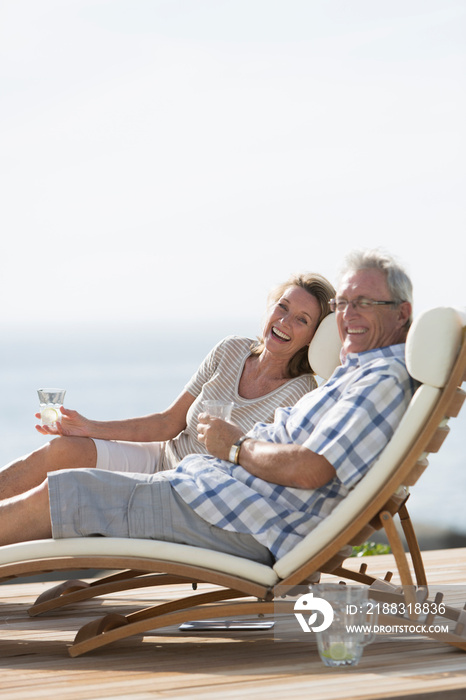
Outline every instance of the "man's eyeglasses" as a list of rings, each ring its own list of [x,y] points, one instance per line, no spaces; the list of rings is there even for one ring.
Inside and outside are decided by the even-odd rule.
[[[351,301],[337,298],[330,300],[329,305],[332,312],[338,311],[343,313],[347,308],[350,304],[354,309],[358,309],[362,311],[373,311],[375,306],[390,305],[395,305],[398,303],[394,301],[378,301],[361,297]]]

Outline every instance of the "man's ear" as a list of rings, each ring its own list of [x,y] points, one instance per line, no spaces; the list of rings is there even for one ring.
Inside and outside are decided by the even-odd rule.
[[[400,303],[398,307],[398,311],[400,324],[400,328],[404,327],[408,322],[410,318],[412,311],[412,306],[410,302],[406,301]]]

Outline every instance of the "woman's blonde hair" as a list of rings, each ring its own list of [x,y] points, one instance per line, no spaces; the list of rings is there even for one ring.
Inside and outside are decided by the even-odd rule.
[[[269,293],[267,307],[268,309],[277,302],[290,287],[298,287],[303,289],[315,298],[319,302],[320,310],[320,315],[318,321],[318,325],[330,312],[329,302],[335,295],[335,290],[328,280],[318,273],[303,273],[301,274],[294,274],[285,282],[277,286]],[[288,374],[290,378],[298,377],[304,374],[315,374],[310,366],[308,358],[308,344],[298,351],[290,360],[288,366]],[[254,344],[251,348],[251,353],[255,355],[260,355],[265,346],[263,336],[258,338],[259,344]]]

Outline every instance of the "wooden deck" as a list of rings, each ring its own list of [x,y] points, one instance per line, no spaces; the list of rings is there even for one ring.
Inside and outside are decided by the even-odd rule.
[[[429,640],[400,640],[383,638],[367,647],[359,665],[351,669],[327,669],[319,660],[313,635],[304,635],[300,642],[276,641],[273,632],[210,632],[186,633],[173,628],[120,642],[91,654],[72,659],[66,650],[78,628],[88,620],[110,611],[126,612],[151,604],[150,589],[116,594],[40,618],[28,618],[27,607],[50,583],[36,582],[0,585],[0,698],[11,700],[126,698],[139,699],[152,698],[207,700],[246,698],[334,700],[342,698],[363,699],[415,698],[429,700],[463,700],[466,696],[466,652]],[[466,590],[466,548],[424,552],[424,556],[430,584],[454,584],[462,586],[462,595]],[[391,556],[365,558],[370,571],[381,572],[393,568]],[[167,599],[176,596],[175,589],[167,587],[162,590]],[[361,560],[351,560],[357,568]]]

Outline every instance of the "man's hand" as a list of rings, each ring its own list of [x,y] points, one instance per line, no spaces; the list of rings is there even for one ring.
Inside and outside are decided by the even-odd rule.
[[[241,428],[231,423],[225,421],[219,418],[209,416],[207,413],[201,413],[198,418],[198,423],[197,428],[199,441],[203,443],[210,454],[214,456],[228,461],[229,457],[230,448],[244,433]]]

